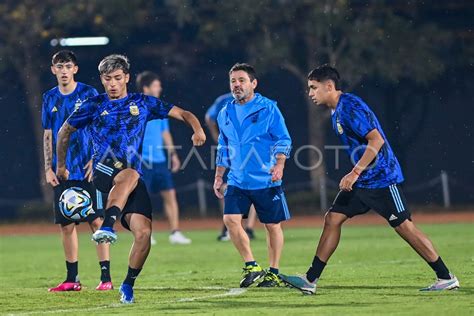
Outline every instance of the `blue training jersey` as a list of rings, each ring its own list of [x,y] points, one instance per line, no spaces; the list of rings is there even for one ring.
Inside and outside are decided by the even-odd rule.
[[[162,120],[153,120],[148,122],[146,126],[143,142],[142,151],[142,156],[143,160],[147,162],[158,163],[162,163],[166,161],[166,157],[163,139],[162,135],[164,131],[169,131],[169,123],[167,118]]]
[[[136,93],[130,93],[126,97],[116,100],[110,100],[107,94],[101,94],[95,97],[89,99],[84,102],[81,107],[70,116],[67,121],[70,125],[76,128],[84,128],[88,125],[92,139],[94,152],[93,156],[95,168],[98,162],[106,158],[113,158],[125,163],[127,167],[134,169],[141,174],[141,166],[140,147],[142,143],[147,122],[156,119],[162,119],[166,118],[173,105],[154,97]]]
[[[217,122],[217,117],[219,113],[226,104],[233,101],[234,98],[231,92],[218,97],[214,102],[209,108],[206,113],[206,114],[209,118],[215,122]]]
[[[339,101],[335,110],[332,115],[332,125],[335,132],[347,149],[353,163],[357,163],[362,156],[368,143],[365,137],[372,130],[377,129],[383,138],[385,142],[377,155],[376,159],[363,171],[355,184],[356,187],[367,188],[382,188],[403,182],[404,178],[398,161],[390,146],[378,120],[373,112],[363,100],[355,95],[347,93],[343,93],[340,97]]]
[[[57,86],[43,94],[42,109],[42,125],[45,130],[52,130],[52,168],[55,172],[56,166],[56,149],[57,135],[59,130],[68,117],[88,98],[98,95],[97,91],[92,87],[83,83],[77,82],[77,86],[73,92],[67,95],[63,95]],[[83,168],[92,157],[92,149],[90,137],[87,130],[81,130],[71,136],[70,143],[66,158],[66,167],[69,171],[69,180],[83,180],[86,172]]]

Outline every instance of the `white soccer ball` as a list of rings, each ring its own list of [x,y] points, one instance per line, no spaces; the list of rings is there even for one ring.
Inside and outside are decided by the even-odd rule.
[[[93,209],[93,203],[90,195],[87,191],[82,188],[78,187],[72,187],[65,190],[61,195],[59,199],[59,207],[60,211],[64,217],[70,220],[75,221],[79,221],[86,218],[89,215],[95,213]]]

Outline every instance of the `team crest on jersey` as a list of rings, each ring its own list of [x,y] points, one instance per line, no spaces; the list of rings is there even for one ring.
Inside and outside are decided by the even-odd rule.
[[[129,109],[131,114],[135,116],[139,115],[139,109],[137,105],[133,102],[131,103],[130,104]]]
[[[341,124],[340,123],[338,119],[336,122],[336,124],[338,133],[342,135],[344,131]]]
[[[81,106],[82,102],[82,100],[81,99],[77,99],[75,103],[75,110],[76,110]]]

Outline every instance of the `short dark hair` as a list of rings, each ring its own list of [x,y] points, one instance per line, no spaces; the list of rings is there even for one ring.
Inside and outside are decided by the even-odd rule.
[[[52,64],[54,65],[58,63],[64,63],[71,62],[75,65],[77,65],[77,60],[76,56],[72,51],[68,50],[61,50],[54,54],[52,58]]]
[[[100,75],[107,74],[121,69],[126,74],[128,74],[130,70],[130,64],[128,59],[126,56],[118,54],[113,54],[103,58],[99,64],[98,68]]]
[[[144,71],[137,75],[136,81],[136,85],[137,91],[142,92],[143,92],[144,87],[149,87],[155,80],[160,81],[160,80],[159,76],[155,73],[150,71]]]
[[[256,79],[256,72],[254,67],[249,64],[245,63],[237,63],[233,65],[229,71],[229,76],[232,72],[237,71],[245,71],[248,75],[251,81],[254,81],[252,80]]]
[[[324,65],[319,66],[311,71],[308,75],[308,80],[315,80],[319,82],[322,82],[327,80],[331,80],[334,82],[336,89],[339,89],[340,80],[340,76],[339,73],[336,68],[333,67],[328,64],[324,64]]]

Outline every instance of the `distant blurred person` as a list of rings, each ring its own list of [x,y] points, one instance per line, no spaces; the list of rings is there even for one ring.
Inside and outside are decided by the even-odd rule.
[[[215,143],[217,143],[219,134],[219,128],[217,124],[217,118],[219,113],[224,106],[228,103],[234,100],[232,93],[228,93],[218,97],[214,102],[209,108],[206,113],[205,120],[211,135]],[[256,214],[254,206],[252,205],[247,218],[245,225],[245,230],[248,236],[251,240],[255,239],[254,229],[256,221]],[[227,228],[224,224],[222,230],[220,234],[217,238],[218,241],[229,241],[230,239]],[[224,200],[219,198],[219,204],[223,212],[224,206]]]
[[[74,77],[78,70],[77,58],[72,51],[62,50],[53,55],[51,71],[56,77],[58,85],[43,94],[42,111],[42,123],[44,130],[44,138],[43,143],[45,163],[46,182],[52,186],[54,191],[54,210],[55,224],[59,224],[61,229],[63,246],[66,259],[67,276],[64,282],[53,288],[48,289],[52,292],[61,291],[81,291],[81,286],[78,273],[78,238],[75,226],[80,223],[69,220],[60,213],[59,198],[65,190],[72,187],[78,187],[88,192],[92,199],[94,212],[85,218],[93,232],[99,229],[103,221],[103,214],[102,195],[91,182],[92,159],[92,147],[91,140],[88,130],[82,130],[71,137],[69,149],[67,153],[66,167],[70,171],[68,180],[60,180],[55,176],[56,162],[56,144],[58,131],[65,121],[75,109],[80,108],[83,101],[98,94],[95,88],[76,81]],[[110,273],[110,267],[109,244],[96,244],[101,274],[100,282],[96,290],[113,290]]]
[[[396,232],[423,258],[436,274],[437,280],[434,284],[420,290],[429,291],[449,290],[459,288],[459,281],[448,269],[427,236],[415,226],[411,218],[402,189],[400,185],[404,180],[400,165],[387,139],[375,114],[362,99],[352,93],[344,93],[340,88],[340,75],[336,69],[328,65],[323,65],[312,70],[308,76],[308,95],[316,105],[328,107],[332,112],[332,125],[335,133],[346,147],[349,154],[355,165],[352,170],[341,179],[339,186],[340,190],[325,217],[324,227],[311,265],[305,275],[297,276],[289,276],[281,275],[283,281],[307,294],[315,294],[318,281],[327,263],[339,244],[342,225],[347,219],[367,213],[371,209],[381,215]]]
[[[213,188],[217,197],[225,200],[223,220],[228,229],[231,240],[244,262],[244,266],[240,287],[248,287],[263,278],[257,287],[279,287],[284,285],[279,276],[279,265],[284,239],[281,223],[291,218],[282,185],[285,162],[291,151],[291,139],[283,117],[275,101],[269,99],[255,92],[258,83],[255,70],[251,65],[237,63],[229,70],[229,83],[234,99],[221,110],[218,116],[219,133],[214,184]],[[253,255],[248,237],[242,225],[242,218],[247,215],[252,204],[254,205],[260,222],[264,224],[267,240],[269,269],[265,271],[257,262]],[[222,192],[223,178],[227,168],[229,169],[227,187],[224,193]]]
[[[174,147],[173,139],[169,129],[169,123],[168,119],[149,121],[146,126],[142,148],[142,156],[143,162],[142,166],[143,178],[149,192],[153,194],[160,193],[163,200],[164,207],[164,211],[168,220],[170,228],[169,242],[172,244],[190,244],[192,240],[185,236],[179,229],[179,208],[176,196],[176,192],[173,181],[171,172],[178,172],[182,164]],[[157,74],[146,70],[138,75],[136,81],[137,91],[160,99],[162,88],[160,79]],[[167,150],[169,163],[167,162],[167,158],[165,154],[165,149]],[[152,235],[151,240],[152,245],[156,243]],[[171,171],[169,169],[169,164],[171,165]]]

